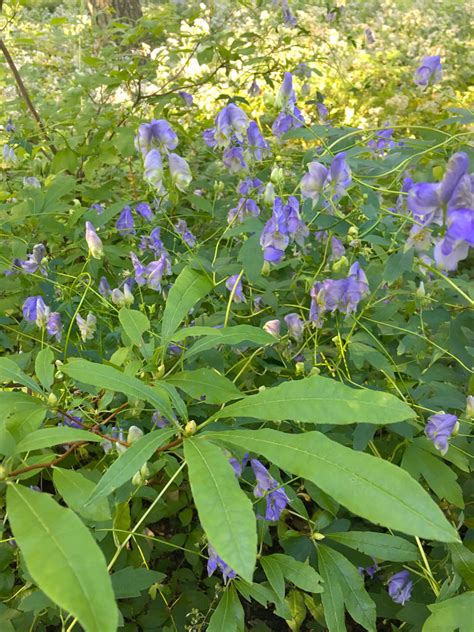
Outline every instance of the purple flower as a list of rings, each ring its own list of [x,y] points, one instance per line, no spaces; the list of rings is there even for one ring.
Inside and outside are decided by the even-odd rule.
[[[301,194],[303,198],[311,198],[315,204],[316,203],[323,188],[326,183],[328,177],[329,171],[325,166],[317,162],[312,162],[307,165],[308,173],[304,175],[300,183]]]
[[[215,123],[214,139],[218,147],[228,147],[233,136],[240,142],[244,142],[244,134],[248,125],[248,120],[247,116],[243,110],[231,102],[219,112],[216,118]]]
[[[296,129],[301,127],[305,124],[304,118],[295,104],[292,110],[288,113],[284,111],[279,113],[272,126],[272,131],[275,136],[279,138],[292,129]]]
[[[248,454],[245,454],[244,457],[241,462],[236,458],[232,456],[228,460],[233,469],[235,474],[237,478],[240,478],[241,474],[247,463],[248,459]]]
[[[146,272],[148,276],[147,281],[147,286],[151,289],[159,291],[161,290],[161,281],[163,276],[171,274],[171,264],[166,253],[162,253],[159,260],[153,261],[146,266]]]
[[[205,130],[202,135],[205,142],[209,147],[213,148],[217,146],[217,142],[215,136],[216,132],[216,128],[210,128],[206,130]]]
[[[438,82],[442,79],[442,70],[441,59],[439,55],[433,56],[426,56],[421,59],[420,65],[416,70],[414,80],[415,84],[422,86],[426,86],[430,83],[434,84]]]
[[[170,425],[170,421],[163,416],[162,416],[160,410],[159,412],[158,410],[153,413],[152,418],[152,423],[158,427],[159,429],[164,428]]]
[[[158,190],[162,190],[163,168],[161,154],[158,149],[151,149],[146,155],[144,162],[144,179]]]
[[[10,145],[6,144],[4,144],[3,149],[3,158],[6,162],[15,163],[17,162],[17,157],[14,150]]]
[[[129,307],[133,304],[134,300],[133,294],[131,293],[129,285],[126,282],[123,287],[123,291],[118,288],[114,288],[111,292],[111,299],[113,303],[119,307]]]
[[[296,97],[295,92],[293,86],[293,78],[291,72],[285,72],[283,80],[276,98],[276,102],[277,106],[283,110],[286,110],[295,105],[296,101]]]
[[[50,312],[46,325],[46,330],[48,334],[55,337],[58,342],[61,340],[62,332],[63,326],[62,328],[61,318],[59,312]]]
[[[242,147],[238,146],[232,146],[227,148],[224,152],[223,157],[223,161],[224,165],[228,168],[231,173],[240,173],[247,170],[248,166],[245,161]]]
[[[290,9],[288,4],[288,0],[281,0],[281,5],[283,17],[285,24],[292,27],[296,26],[297,22],[296,18],[292,13]]]
[[[103,255],[103,245],[101,240],[98,236],[92,223],[86,220],[85,229],[85,237],[89,250],[91,256],[97,259],[101,259]]]
[[[168,158],[171,180],[178,190],[183,191],[188,187],[192,179],[190,168],[186,160],[174,153],[170,153]]]
[[[368,146],[377,156],[381,157],[385,154],[392,148],[397,144],[392,139],[393,133],[393,129],[384,129],[376,132],[376,138],[369,141]]]
[[[316,106],[320,118],[322,122],[326,122],[328,117],[329,112],[327,106],[321,101],[316,104]]]
[[[411,596],[413,581],[409,579],[410,575],[407,570],[402,570],[389,578],[388,585],[388,591],[389,595],[395,603],[403,605],[411,598]]]
[[[135,209],[137,213],[147,221],[151,221],[153,219],[154,215],[152,210],[149,204],[144,202],[136,204]]]
[[[456,269],[459,262],[467,257],[470,247],[474,247],[474,209],[455,209],[448,213],[447,220],[447,229],[443,238],[437,241],[433,254],[436,264],[441,268],[448,271],[452,271]]]
[[[236,274],[229,277],[225,283],[226,287],[232,294],[233,291],[233,298],[234,302],[238,303],[247,302],[243,292],[242,284],[240,276]]]
[[[260,461],[256,459],[251,459],[251,465],[255,475],[257,483],[254,489],[254,496],[260,498],[265,497],[266,505],[265,520],[271,521],[275,521],[279,520],[281,514],[288,504],[289,499],[284,490],[274,478],[270,474]]]
[[[366,573],[368,577],[373,578],[379,570],[379,566],[375,558],[372,558],[374,563],[372,565],[365,567],[359,566],[358,569],[359,574],[360,574],[363,578]]]
[[[179,91],[178,94],[183,100],[186,104],[188,106],[192,106],[193,104],[193,96],[189,93],[185,91]]]
[[[135,145],[137,149],[141,151],[144,156],[154,148],[165,150],[172,150],[176,148],[178,144],[178,139],[176,134],[166,120],[153,120],[149,123],[141,124],[138,129],[138,133],[135,139]]]
[[[16,129],[11,117],[9,117],[7,123],[5,127],[5,130],[10,133],[15,132],[16,130]]]
[[[457,417],[455,415],[443,413],[438,413],[428,418],[428,422],[425,428],[425,432],[427,436],[433,443],[436,449],[440,451],[442,455],[446,454],[449,446],[448,441],[451,436],[456,433],[459,426]]]
[[[175,225],[175,229],[178,234],[182,237],[184,242],[191,248],[196,244],[196,238],[193,234],[188,228],[185,220],[179,219]]]
[[[207,570],[209,578],[213,574],[215,570],[219,569],[223,576],[224,582],[225,584],[228,579],[232,579],[236,577],[236,572],[232,569],[225,563],[223,559],[218,556],[217,553],[210,543],[208,545],[208,551],[209,557],[207,565]]]
[[[93,339],[96,328],[97,319],[95,315],[89,312],[86,319],[82,318],[79,313],[76,316],[76,322],[78,326],[83,342]]]
[[[46,311],[46,306],[41,296],[33,296],[27,298],[24,302],[22,308],[23,313],[23,317],[27,320],[33,322],[37,321],[38,317],[38,307],[40,312],[40,313]]]
[[[260,243],[264,252],[264,259],[272,263],[278,263],[283,259],[284,253],[290,241],[287,224],[287,219],[282,200],[279,196],[274,201],[273,213],[271,219],[265,224],[260,237]]]
[[[334,201],[342,197],[352,180],[351,171],[345,160],[346,152],[341,152],[335,156],[330,167],[328,177],[328,182],[333,192],[332,200]]]
[[[27,176],[23,178],[23,184],[25,187],[29,187],[39,189],[41,188],[41,184],[38,179],[34,176]]]
[[[39,269],[42,274],[47,276],[46,268],[42,265],[44,257],[46,256],[46,247],[41,243],[37,244],[33,247],[32,254],[28,255],[26,260],[20,261],[18,262],[23,270],[30,274],[34,273]]]
[[[103,205],[99,203],[95,203],[90,206],[90,210],[95,210],[97,214],[97,215],[101,215],[104,211],[105,209],[104,205]]]
[[[256,217],[260,215],[260,210],[258,206],[254,200],[250,198],[240,198],[237,206],[231,209],[230,210],[227,217],[229,223],[231,223],[237,218],[239,222],[243,222],[247,218],[252,216]]]
[[[331,239],[331,254],[329,258],[330,261],[337,261],[345,255],[345,249],[341,241],[337,238],[333,236]]]
[[[268,321],[262,327],[264,331],[277,338],[279,337],[280,333],[280,327],[281,325],[280,320],[276,319]]]
[[[285,322],[288,328],[290,336],[291,336],[297,341],[301,339],[303,335],[304,331],[304,323],[298,314],[294,313],[290,313],[284,317]]]
[[[258,196],[262,194],[264,189],[263,183],[260,179],[256,178],[246,177],[245,180],[240,181],[238,186],[238,190],[240,194],[246,196],[255,192]]]
[[[375,37],[373,32],[371,28],[370,27],[366,27],[364,31],[365,36],[367,44],[370,45],[374,44],[375,42]]]
[[[111,294],[111,289],[110,285],[105,276],[102,276],[99,283],[98,290],[98,291],[102,296],[107,297]]]
[[[260,162],[264,157],[270,153],[270,148],[268,142],[264,139],[256,122],[251,120],[248,127],[247,132],[248,150],[253,159]]]
[[[155,227],[151,232],[149,236],[142,236],[139,246],[140,250],[144,251],[148,249],[152,251],[157,255],[160,255],[164,252],[166,252],[164,245],[160,237],[160,233],[161,231],[160,227]]]
[[[249,96],[254,97],[258,96],[261,92],[261,90],[256,80],[257,79],[254,79],[248,91]]]
[[[322,282],[316,282],[311,291],[311,297],[310,320],[318,327],[322,327],[322,317],[326,311],[333,312],[337,310],[347,315],[356,311],[358,304],[363,298],[369,294],[369,288],[367,278],[364,272],[357,261],[351,266],[347,278],[338,280],[328,279]]]
[[[69,410],[66,415],[58,412],[57,416],[60,420],[60,424],[69,427],[83,429],[83,418],[79,416],[74,415],[74,411]]]
[[[132,213],[130,206],[125,206],[122,211],[116,223],[116,227],[119,233],[123,236],[133,234],[136,232],[134,228],[134,221]]]

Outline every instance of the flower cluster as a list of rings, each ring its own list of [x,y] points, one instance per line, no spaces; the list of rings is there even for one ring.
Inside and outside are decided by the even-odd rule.
[[[33,274],[39,271],[43,276],[47,276],[47,271],[45,266],[46,262],[46,249],[43,243],[39,243],[34,246],[31,253],[30,252],[24,260],[17,258],[13,259],[13,267],[4,273],[8,276],[17,273],[21,269],[30,274]]]
[[[239,193],[243,196],[239,200],[236,207],[232,208],[229,212],[227,218],[229,223],[236,221],[242,222],[247,218],[252,216],[257,217],[260,213],[260,209],[255,200],[248,196],[252,195],[259,196],[263,195],[265,189],[261,180],[257,178],[247,177],[239,183],[238,188]]]
[[[318,162],[311,162],[307,165],[308,173],[304,175],[300,183],[302,197],[306,199],[310,199],[316,204],[321,194],[324,193],[325,197],[324,207],[330,212],[334,203],[342,197],[346,191],[352,180],[351,170],[345,159],[345,152],[341,152],[335,156],[329,168]]]
[[[287,494],[277,481],[271,476],[269,472],[258,459],[251,459],[251,466],[255,475],[257,483],[254,489],[254,496],[258,498],[265,498],[266,504],[266,509],[264,519],[270,521],[275,521],[279,520],[281,514],[286,507],[289,501]]]
[[[140,125],[135,141],[136,148],[141,152],[144,159],[144,177],[161,195],[166,192],[163,183],[164,171],[162,153],[167,155],[170,178],[172,183],[178,190],[183,191],[187,188],[193,178],[187,161],[172,151],[178,146],[178,137],[166,120],[161,119]]]
[[[444,270],[451,271],[456,270],[459,262],[467,257],[470,247],[474,247],[474,182],[472,176],[468,172],[468,156],[463,152],[458,152],[450,158],[443,179],[438,183],[423,182],[411,185],[408,191],[407,205],[417,223],[411,229],[408,245],[413,246],[419,251],[426,251],[431,247],[432,239],[431,232],[426,229],[432,225],[442,226],[440,237],[434,239],[433,257],[438,267]],[[429,257],[423,257],[429,261]]]
[[[311,290],[311,295],[310,320],[314,323],[317,328],[322,327],[323,323],[322,319],[325,312],[333,312],[337,310],[347,315],[357,310],[358,303],[369,294],[369,287],[367,278],[359,263],[355,262],[349,270],[348,277],[341,279],[327,279],[322,282],[315,283]]]
[[[372,139],[368,142],[368,148],[372,150],[377,157],[382,157],[388,153],[390,149],[396,146],[397,143],[393,140],[393,129],[389,128],[385,128],[376,132],[376,137]]]
[[[62,332],[62,327],[61,318],[59,312],[52,312],[50,308],[45,304],[41,296],[32,296],[27,298],[23,304],[22,308],[24,319],[31,322],[35,322],[38,327],[46,331],[50,336],[54,336],[58,342],[61,340]]]
[[[302,127],[305,123],[303,115],[296,105],[296,95],[293,86],[293,78],[291,73],[285,72],[283,81],[276,99],[277,106],[282,109],[272,125],[272,132],[277,137],[281,137],[290,130]]]
[[[231,102],[217,114],[214,127],[204,131],[203,137],[208,147],[224,149],[223,156],[224,166],[233,174],[244,173],[248,171],[248,161],[261,162],[269,153],[269,144],[263,137],[257,123],[253,121],[249,121],[247,116],[243,110]]]
[[[274,201],[272,215],[263,228],[260,238],[260,243],[262,247],[265,261],[272,263],[279,263],[283,259],[286,249],[290,243],[296,243],[303,248],[305,238],[309,235],[309,231],[305,223],[301,218],[299,210],[299,203],[296,197],[290,196],[285,206],[281,197],[276,197]]]

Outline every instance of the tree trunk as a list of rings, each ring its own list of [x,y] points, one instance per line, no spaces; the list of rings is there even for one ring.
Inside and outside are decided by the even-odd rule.
[[[133,23],[137,21],[142,15],[140,0],[88,0],[88,8],[94,22],[99,26],[103,28],[107,26],[113,18],[121,21]]]

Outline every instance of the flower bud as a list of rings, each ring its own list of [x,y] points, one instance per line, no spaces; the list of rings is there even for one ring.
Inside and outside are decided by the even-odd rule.
[[[141,486],[143,483],[143,479],[139,470],[138,472],[136,472],[132,478],[132,485],[136,486],[137,487]]]
[[[275,184],[282,184],[284,179],[284,173],[282,168],[277,166],[275,166],[272,170],[270,177],[271,181]]]
[[[348,231],[348,236],[351,238],[357,238],[358,236],[358,228],[355,226],[351,226]]]
[[[197,426],[195,421],[194,420],[190,420],[186,425],[184,431],[184,435],[185,437],[189,437],[195,434]]]
[[[264,331],[277,338],[279,337],[280,331],[280,321],[277,319],[273,320],[271,320],[266,322],[262,327]]]
[[[304,362],[296,362],[295,367],[296,376],[297,375],[304,375],[305,367]]]
[[[91,222],[87,221],[86,224],[85,237],[89,250],[91,256],[97,259],[101,259],[103,255],[103,245],[101,240],[98,236],[96,232],[94,227]]]
[[[467,397],[466,404],[466,415],[468,419],[474,419],[474,395],[470,395]]]
[[[47,402],[48,406],[55,407],[58,401],[58,400],[57,396],[53,393],[50,393],[48,397]]]
[[[0,481],[2,481],[6,479],[8,475],[8,470],[2,465],[0,465]]]
[[[317,367],[312,366],[311,371],[310,370],[309,376],[318,375],[320,374],[320,369]]]
[[[144,436],[144,434],[142,430],[136,426],[132,425],[128,430],[127,441],[130,445],[131,444],[135,442]]]
[[[164,376],[165,372],[165,366],[162,362],[157,368],[157,371],[155,372],[154,377],[156,379],[160,379]]]
[[[264,193],[263,196],[264,203],[269,206],[272,206],[275,198],[276,196],[275,190],[273,185],[270,181],[265,187]]]
[[[342,256],[341,258],[333,263],[332,268],[334,272],[340,273],[344,271],[348,268],[348,260],[346,256]]]
[[[313,533],[311,537],[312,537],[313,540],[320,541],[326,538],[324,534],[315,532],[316,533]]]
[[[62,381],[64,379],[64,375],[61,371],[57,371],[54,376],[57,381]]]
[[[424,283],[425,282],[421,281],[415,293],[417,298],[424,298],[426,294]]]

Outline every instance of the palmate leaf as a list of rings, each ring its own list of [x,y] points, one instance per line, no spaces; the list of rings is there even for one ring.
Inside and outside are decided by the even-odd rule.
[[[345,447],[316,431],[293,435],[270,429],[256,430],[237,430],[222,432],[212,432],[202,435],[201,441],[209,440],[221,442],[263,455],[270,461],[282,469],[307,479],[354,513],[375,523],[409,534],[445,542],[459,542],[457,532],[449,523],[439,508],[424,489],[402,469],[384,460]]]
[[[14,538],[21,551],[32,579],[43,592],[60,607],[76,617],[86,632],[115,632],[118,624],[118,614],[111,583],[103,553],[86,527],[72,510],[62,507],[47,494],[34,491],[23,486],[10,484],[7,490],[7,505],[8,515]]]
[[[256,560],[257,544],[256,520],[251,501],[241,489],[231,465],[221,448],[208,442],[191,438],[184,441],[184,452],[189,474],[190,485],[201,524],[217,554],[235,571],[245,579],[251,583]]]
[[[354,389],[334,380],[318,376],[313,376],[304,379],[286,382],[253,395],[224,408],[215,417],[248,417],[272,421],[295,420],[305,423],[334,424],[368,423],[375,424],[389,424],[417,417],[412,409],[393,395],[367,389]]]

